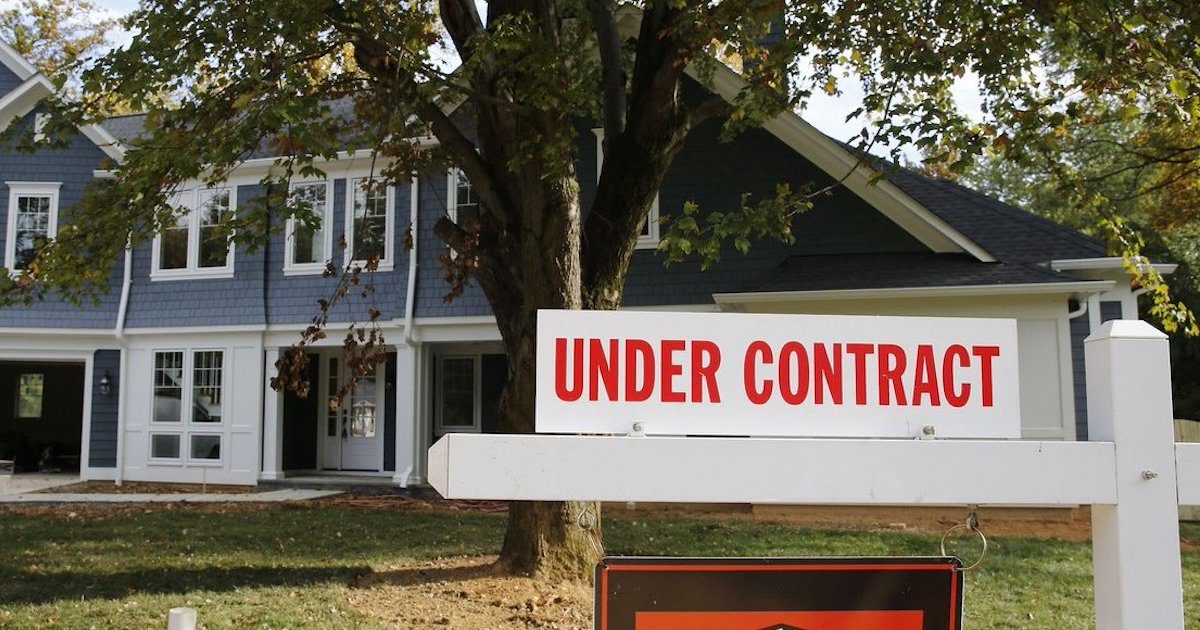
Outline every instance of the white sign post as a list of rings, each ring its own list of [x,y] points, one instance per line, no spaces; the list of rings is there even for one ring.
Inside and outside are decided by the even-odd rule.
[[[1019,438],[1020,430],[1017,338],[1015,321],[997,319],[571,311],[540,311],[538,329],[536,426],[539,433],[627,433],[635,420],[651,435],[680,435],[847,437],[915,437],[931,425],[940,438]]]
[[[1089,422],[1094,442],[1046,442],[1011,440],[783,439],[447,434],[429,452],[429,481],[447,499],[468,499],[652,501],[888,505],[1092,505],[1097,629],[1121,630],[1182,628],[1184,620],[1177,506],[1200,503],[1200,445],[1173,444],[1167,337],[1144,322],[1116,320],[1106,323],[1086,341]],[[608,415],[580,413],[585,420],[538,417],[538,427],[607,426]],[[677,419],[666,415],[645,416],[649,428],[659,421],[674,427],[687,423],[681,410]],[[891,322],[880,317],[876,336],[854,341],[883,344]],[[757,428],[787,421],[764,416],[746,420]],[[687,340],[694,329],[663,323],[676,337]],[[730,426],[740,419],[736,416],[705,420],[706,426]],[[1004,357],[1004,342],[965,338],[964,343],[998,344]],[[613,336],[612,328],[590,333],[601,340]],[[956,334],[970,335],[969,328],[946,327]],[[613,420],[612,433],[625,433],[626,416],[620,429]],[[948,425],[970,428],[967,418]],[[900,338],[897,345],[922,341]]]

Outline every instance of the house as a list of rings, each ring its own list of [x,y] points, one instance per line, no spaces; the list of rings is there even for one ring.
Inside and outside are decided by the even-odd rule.
[[[349,150],[323,166],[328,179],[292,185],[325,216],[321,231],[311,234],[285,230],[257,251],[206,238],[208,213],[193,212],[145,246],[133,247],[111,273],[111,290],[98,304],[80,308],[54,299],[0,310],[0,448],[15,454],[20,467],[78,469],[81,479],[252,484],[310,471],[334,471],[383,477],[402,487],[424,483],[426,448],[442,433],[495,430],[495,407],[507,372],[497,325],[478,286],[451,302],[438,260],[445,248],[431,231],[437,218],[475,210],[470,184],[454,172],[420,173],[407,184],[367,192],[359,183],[372,175],[372,155]],[[706,311],[1006,317],[1018,320],[1023,434],[1031,439],[1086,440],[1082,339],[1107,318],[1137,318],[1137,302],[1120,264],[1095,240],[958,185],[900,170],[879,184],[848,150],[789,112],[728,143],[718,142],[716,125],[700,128],[674,161],[635,254],[625,294],[626,308],[664,311]],[[82,129],[66,148],[28,154],[0,151],[6,229],[0,242],[9,268],[27,263],[36,238],[54,235],[60,212],[79,201],[85,188],[121,162],[121,144],[140,133],[142,118],[130,115]],[[320,273],[327,258],[339,264],[373,249],[382,255],[376,283],[389,357],[336,412],[326,402],[346,377],[336,336],[311,350],[313,394],[304,399],[270,390],[273,363],[299,336],[332,286]],[[729,207],[744,193],[771,195],[778,183],[831,182],[848,174],[844,184],[795,221],[795,244],[761,243],[744,256],[731,250],[715,268],[702,273],[693,262],[664,267],[656,252],[660,213],[672,213],[690,198],[704,207]],[[0,124],[36,125],[39,100],[50,94],[51,84],[9,48],[0,44]],[[262,193],[257,182],[273,157],[250,160],[221,187],[180,191],[182,206],[233,211]],[[583,128],[577,151],[584,205],[590,203],[600,159],[599,132]],[[714,82],[722,94],[737,90],[738,75],[720,68]],[[353,313],[338,310],[333,319],[345,322]],[[411,225],[414,247],[402,244]],[[350,247],[334,249],[343,236]]]

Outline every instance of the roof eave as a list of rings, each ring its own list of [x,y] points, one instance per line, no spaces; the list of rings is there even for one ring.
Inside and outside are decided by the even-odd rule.
[[[1053,269],[1060,271],[1099,270],[1105,270],[1124,269],[1124,259],[1120,257],[1098,257],[1094,258],[1062,259],[1049,261],[1049,266]],[[1178,269],[1178,264],[1168,263],[1155,263],[1151,262],[1147,265],[1165,276],[1173,273]]]
[[[1024,295],[1085,295],[1104,292],[1112,288],[1116,282],[1106,280],[991,285],[969,285],[922,287],[904,287],[793,291],[777,291],[722,293],[713,294],[713,301],[719,305],[733,304],[878,299],[892,299],[942,297],[966,297],[992,295],[999,296]]]

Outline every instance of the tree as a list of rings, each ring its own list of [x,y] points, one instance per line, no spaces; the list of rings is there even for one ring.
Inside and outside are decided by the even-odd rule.
[[[335,156],[347,143],[378,152],[382,177],[396,183],[442,159],[467,175],[485,208],[474,221],[439,220],[436,233],[454,250],[451,275],[480,284],[495,313],[511,369],[499,411],[503,431],[528,433],[533,427],[535,327],[538,308],[617,309],[638,234],[667,169],[689,135],[701,125],[721,125],[726,138],[804,103],[815,90],[837,93],[841,81],[858,81],[865,95],[860,150],[893,143],[951,147],[968,158],[1002,142],[1052,143],[1045,129],[1069,124],[1099,98],[1114,98],[1172,121],[1195,114],[1199,86],[1195,65],[1200,11],[1193,3],[1168,0],[1115,1],[837,0],[826,2],[735,0],[701,3],[666,0],[621,4],[605,0],[507,0],[490,2],[482,16],[472,0],[408,3],[324,0],[188,0],[144,6],[130,18],[134,41],[96,61],[82,76],[87,99],[60,107],[60,131],[98,116],[97,99],[115,96],[149,112],[147,134],[131,145],[116,175],[75,217],[87,230],[67,226],[10,289],[14,301],[51,289],[81,299],[103,283],[127,238],[136,245],[173,220],[169,191],[189,178],[218,183],[255,148],[267,142],[282,155],[262,183],[278,189],[294,174],[316,175],[318,160]],[[747,199],[741,208],[682,209],[662,244],[667,261],[693,255],[715,264],[722,239],[747,249],[756,238],[790,239],[791,218],[821,192],[781,189],[773,199]],[[594,545],[573,524],[582,506],[551,502],[512,504],[500,564],[513,571],[579,576],[595,559]],[[582,208],[572,152],[580,119],[602,123],[604,163],[593,205]],[[686,98],[686,70],[693,69],[703,84],[712,84],[717,57],[740,60],[745,81],[734,98]],[[229,221],[235,239],[261,239],[271,216],[307,216],[302,208],[269,199]],[[974,124],[954,108],[949,89],[968,69],[978,75],[989,106],[987,124]],[[333,116],[330,104],[352,100],[355,117]],[[153,95],[180,90],[178,104],[164,108]],[[430,133],[439,141],[436,150],[424,150],[418,139]],[[444,70],[447,55],[461,63],[452,73]],[[348,270],[353,286],[362,270]]]
[[[1061,148],[1050,162],[1038,155],[1022,160],[1009,160],[992,150],[959,176],[966,184],[1048,218],[1104,239],[1132,238],[1143,243],[1142,250],[1151,260],[1178,263],[1177,271],[1164,281],[1176,301],[1192,314],[1200,308],[1200,125],[1174,124],[1166,129],[1156,129],[1138,116],[1128,118],[1113,112],[1090,123],[1073,126],[1062,139]],[[1178,315],[1171,333],[1172,373],[1176,417],[1200,419],[1200,341],[1196,327],[1180,309],[1173,309]],[[1152,310],[1161,297],[1142,298]],[[1098,215],[1088,202],[1100,204],[1104,212]],[[1120,255],[1122,249],[1118,240],[1112,247]],[[1118,224],[1128,229],[1113,231]]]
[[[100,8],[89,0],[22,0],[0,11],[0,39],[13,47],[16,52],[32,62],[46,75],[53,77],[71,69],[76,63],[102,51],[110,45],[109,34],[115,24],[114,20],[102,18]]]

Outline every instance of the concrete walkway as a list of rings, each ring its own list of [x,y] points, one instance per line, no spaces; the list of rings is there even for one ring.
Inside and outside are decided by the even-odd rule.
[[[269,503],[311,500],[341,494],[342,491],[297,489],[281,489],[262,492],[240,493],[227,494],[223,493],[131,493],[127,494],[109,493],[40,493],[5,494],[0,495],[0,504],[60,504],[65,503],[82,504],[161,503]]]
[[[16,475],[0,477],[0,497],[46,490],[56,487],[75,484],[79,481],[78,475],[73,473],[21,473]]]

